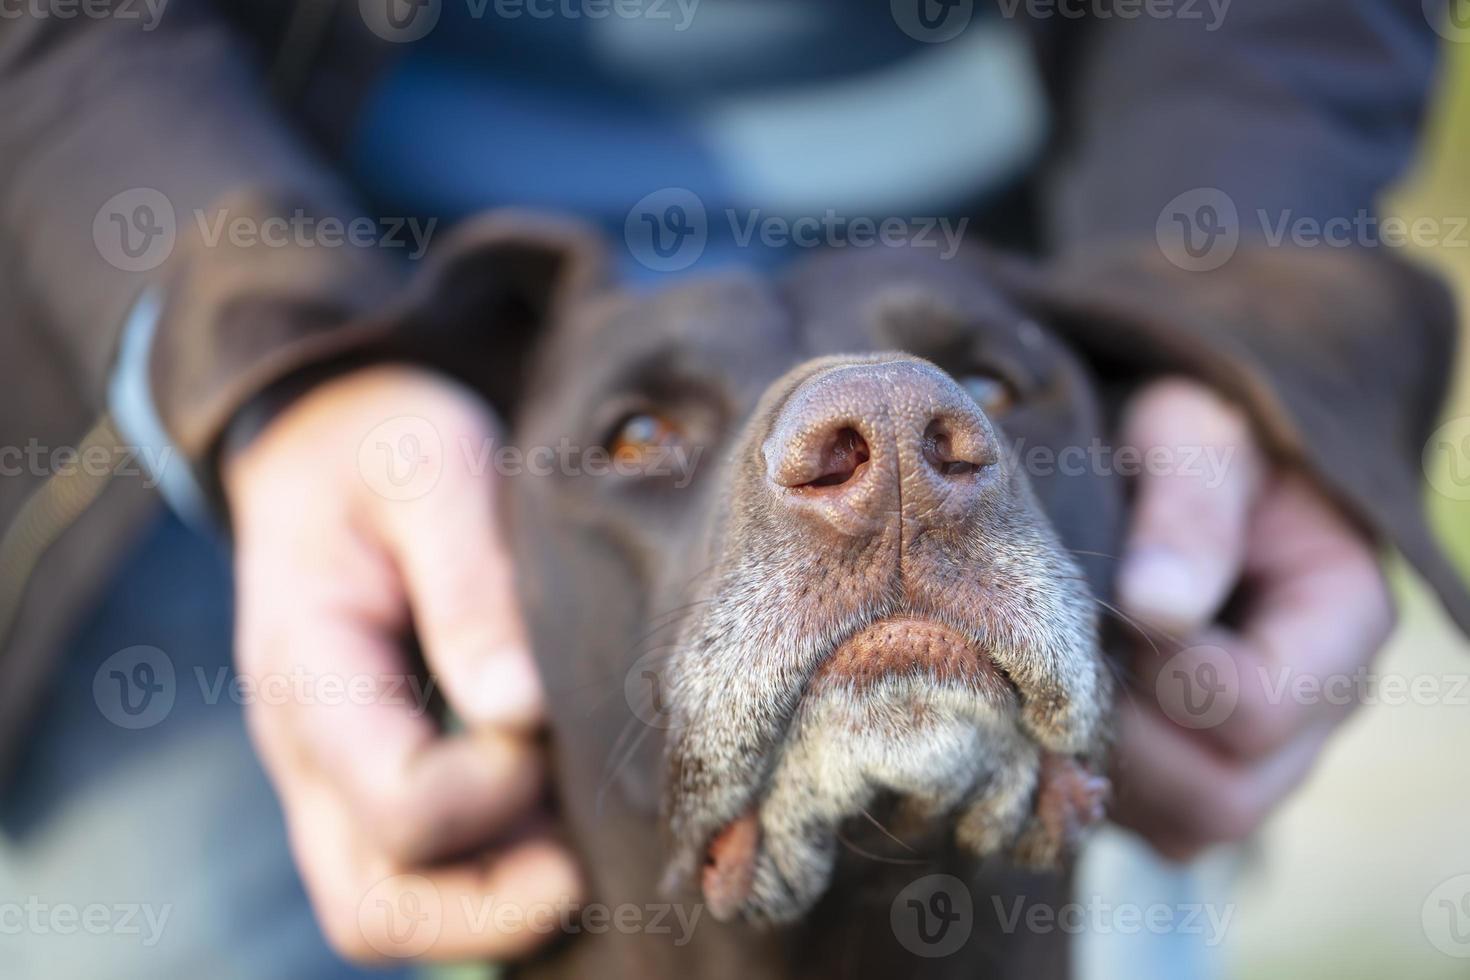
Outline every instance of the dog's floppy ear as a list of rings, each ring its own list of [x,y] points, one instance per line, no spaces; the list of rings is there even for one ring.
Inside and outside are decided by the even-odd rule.
[[[1033,308],[1088,354],[1106,377],[1177,372],[1195,375],[1247,407],[1268,449],[1278,458],[1300,465],[1351,515],[1382,542],[1394,545],[1428,582],[1460,628],[1470,634],[1470,595],[1429,528],[1423,508],[1422,451],[1443,403],[1455,347],[1456,315],[1445,288],[1430,276],[1380,252],[1255,247],[1241,249],[1223,267],[1205,274],[1176,268],[1155,247],[1092,254],[1027,279],[1023,287]]]
[[[605,286],[606,250],[602,237],[592,227],[571,219],[509,210],[492,212],[461,224],[431,255],[402,302],[383,315],[393,321],[388,332],[412,360],[426,360],[466,381],[489,398],[502,417],[509,421],[521,399],[529,356],[571,304]]]

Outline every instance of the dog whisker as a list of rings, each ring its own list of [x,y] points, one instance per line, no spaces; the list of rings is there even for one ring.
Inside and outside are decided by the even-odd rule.
[[[891,840],[911,853],[915,853],[914,849],[895,835],[885,827],[864,807],[860,807],[859,812],[875,827]]]
[[[603,779],[595,798],[594,813],[601,817],[606,794],[622,771],[632,760],[636,755],[643,741],[653,728],[644,726],[628,747],[621,760]]]
[[[1119,561],[1124,559],[1120,556],[1105,552],[1083,549],[1067,549],[1071,554],[1105,558],[1110,560]]]
[[[1151,631],[1117,607],[1105,600],[1093,597],[1093,601],[1121,622],[1133,628],[1148,644],[1156,656],[1163,655],[1154,639],[1155,635],[1161,636],[1168,641],[1182,646],[1183,642],[1175,636],[1164,631],[1158,630]]]
[[[928,865],[930,861],[920,858],[907,859],[903,858],[892,858],[874,854],[863,849],[849,840],[838,829],[835,833],[837,840],[853,853],[875,862],[886,864],[909,866]]]

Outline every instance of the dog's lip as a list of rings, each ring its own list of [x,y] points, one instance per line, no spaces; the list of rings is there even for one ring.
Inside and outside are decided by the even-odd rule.
[[[1014,701],[1016,686],[976,641],[961,630],[938,619],[908,612],[876,619],[852,632],[818,662],[805,684],[804,697],[817,694],[827,687],[842,686],[850,690],[864,690],[891,676],[921,677],[940,683],[962,684],[999,703]],[[740,815],[721,825],[706,841],[699,884],[712,914],[722,922],[733,918],[748,899],[761,851],[760,816],[767,787],[759,786]]]
[[[712,914],[720,921],[727,921],[735,916],[748,897],[753,886],[755,869],[760,850],[759,808],[753,806],[712,837],[705,851],[705,860],[700,879],[701,890]]]
[[[861,689],[894,675],[920,676],[942,683],[962,683],[999,698],[1008,698],[1015,687],[980,645],[965,632],[939,619],[915,614],[899,614],[874,620],[842,640],[818,663],[806,685],[807,695],[837,684]]]

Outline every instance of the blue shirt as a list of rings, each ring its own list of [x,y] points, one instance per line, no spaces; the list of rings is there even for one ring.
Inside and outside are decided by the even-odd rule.
[[[707,237],[699,263],[771,263],[794,247],[771,247],[757,229],[806,216],[840,227],[855,218],[946,216],[1023,169],[1039,150],[1044,124],[1043,99],[1017,25],[979,16],[951,40],[935,44],[907,35],[887,6],[839,0],[671,0],[444,0],[439,22],[427,36],[404,49],[371,96],[350,156],[360,183],[383,209],[452,220],[489,207],[509,205],[576,213],[621,236],[638,202],[652,200],[662,216],[668,188],[702,205]],[[642,16],[628,16],[630,2],[642,3]]]

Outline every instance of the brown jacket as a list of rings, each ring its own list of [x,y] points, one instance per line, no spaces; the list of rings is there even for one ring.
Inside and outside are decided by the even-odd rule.
[[[153,400],[169,435],[207,489],[222,433],[244,405],[276,384],[345,358],[435,355],[482,346],[466,324],[426,337],[411,317],[376,316],[410,272],[380,249],[209,246],[188,216],[197,209],[260,221],[297,212],[348,219],[360,211],[332,163],[367,82],[395,49],[365,29],[356,0],[172,0],[150,30],[125,16],[54,18],[0,20],[0,449],[39,451],[0,479],[0,765],[15,752],[49,666],[156,500],[104,410],[125,315],[146,287],[160,286],[164,306],[149,364]],[[1034,279],[1034,300],[1096,356],[1128,372],[1186,370],[1204,374],[1252,407],[1274,451],[1309,466],[1353,515],[1418,565],[1466,625],[1470,607],[1432,541],[1417,507],[1419,448],[1441,402],[1454,318],[1437,285],[1380,250],[1266,247],[1251,214],[1352,218],[1403,168],[1430,83],[1435,40],[1417,0],[1238,0],[1216,31],[1181,19],[1054,19],[1034,26],[1058,121],[1040,195],[1051,261]],[[1216,188],[1238,208],[1241,251],[1219,271],[1190,273],[1167,261],[1155,235],[1167,203],[1194,188]],[[144,232],[158,214],[139,211],[138,188],[157,192],[177,216],[177,239],[160,265],[140,270],[106,236]],[[95,445],[119,472],[64,466],[52,449]]]

